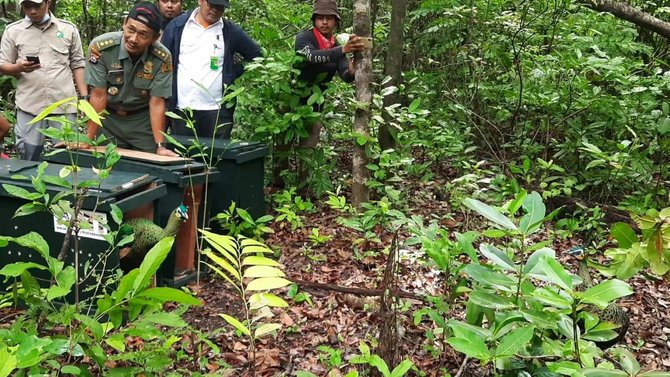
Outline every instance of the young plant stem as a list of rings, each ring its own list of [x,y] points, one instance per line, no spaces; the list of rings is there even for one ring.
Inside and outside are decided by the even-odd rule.
[[[577,324],[577,311],[576,302],[573,302],[571,315],[573,327],[573,335],[574,351],[574,355],[577,359],[580,366],[583,367],[581,359],[580,351],[579,346],[579,328]]]

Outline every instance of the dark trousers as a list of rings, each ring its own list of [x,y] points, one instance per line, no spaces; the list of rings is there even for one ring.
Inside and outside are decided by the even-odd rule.
[[[219,138],[229,139],[232,131],[233,119],[226,109],[219,110],[192,110],[192,116],[185,111],[177,110],[174,112],[185,119],[191,117],[195,131],[188,127],[186,121],[179,119],[171,119],[170,126],[173,134],[187,136],[196,134],[200,137]]]

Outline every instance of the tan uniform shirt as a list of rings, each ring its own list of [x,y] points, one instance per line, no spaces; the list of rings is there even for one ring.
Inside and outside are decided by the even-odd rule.
[[[69,22],[58,19],[52,15],[43,30],[25,18],[7,26],[0,42],[0,64],[8,63],[13,64],[20,60],[24,60],[26,56],[39,56],[41,68],[32,72],[24,72],[17,77],[16,104],[18,108],[25,112],[37,115],[50,104],[68,97],[77,96],[71,70],[85,67],[85,62],[80,35],[75,25]],[[77,112],[73,107],[56,109],[54,113],[59,114]]]

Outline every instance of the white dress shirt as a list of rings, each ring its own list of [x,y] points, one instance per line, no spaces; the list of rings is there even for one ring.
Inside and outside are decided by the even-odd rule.
[[[201,8],[197,8],[192,13],[184,28],[180,44],[180,51],[177,76],[178,108],[183,109],[189,108],[193,110],[219,110],[223,92],[222,72],[223,68],[224,44],[222,30],[224,23],[220,20],[206,28],[196,22],[195,17]],[[213,56],[217,65],[217,69],[211,69]]]

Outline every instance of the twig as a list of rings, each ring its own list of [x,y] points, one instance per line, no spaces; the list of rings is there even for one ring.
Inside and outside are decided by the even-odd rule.
[[[63,261],[65,258],[71,237],[76,237],[78,232],[78,226],[75,231],[75,226],[78,219],[78,215],[83,205],[83,202],[86,196],[87,189],[83,189],[80,195],[77,199],[73,213],[73,215],[69,222],[64,240],[60,251],[58,257],[58,261]]]
[[[460,377],[464,371],[466,366],[469,359],[469,357],[467,356],[465,356],[461,364],[459,369],[456,374],[455,377]]]
[[[366,296],[381,296],[384,294],[384,290],[380,289],[369,289],[363,288],[345,287],[332,284],[328,284],[305,281],[289,277],[287,279],[302,288],[310,288],[334,291],[344,293],[348,293]],[[428,302],[427,297],[413,293],[397,290],[393,294],[400,297],[409,298],[419,300],[424,302]]]

